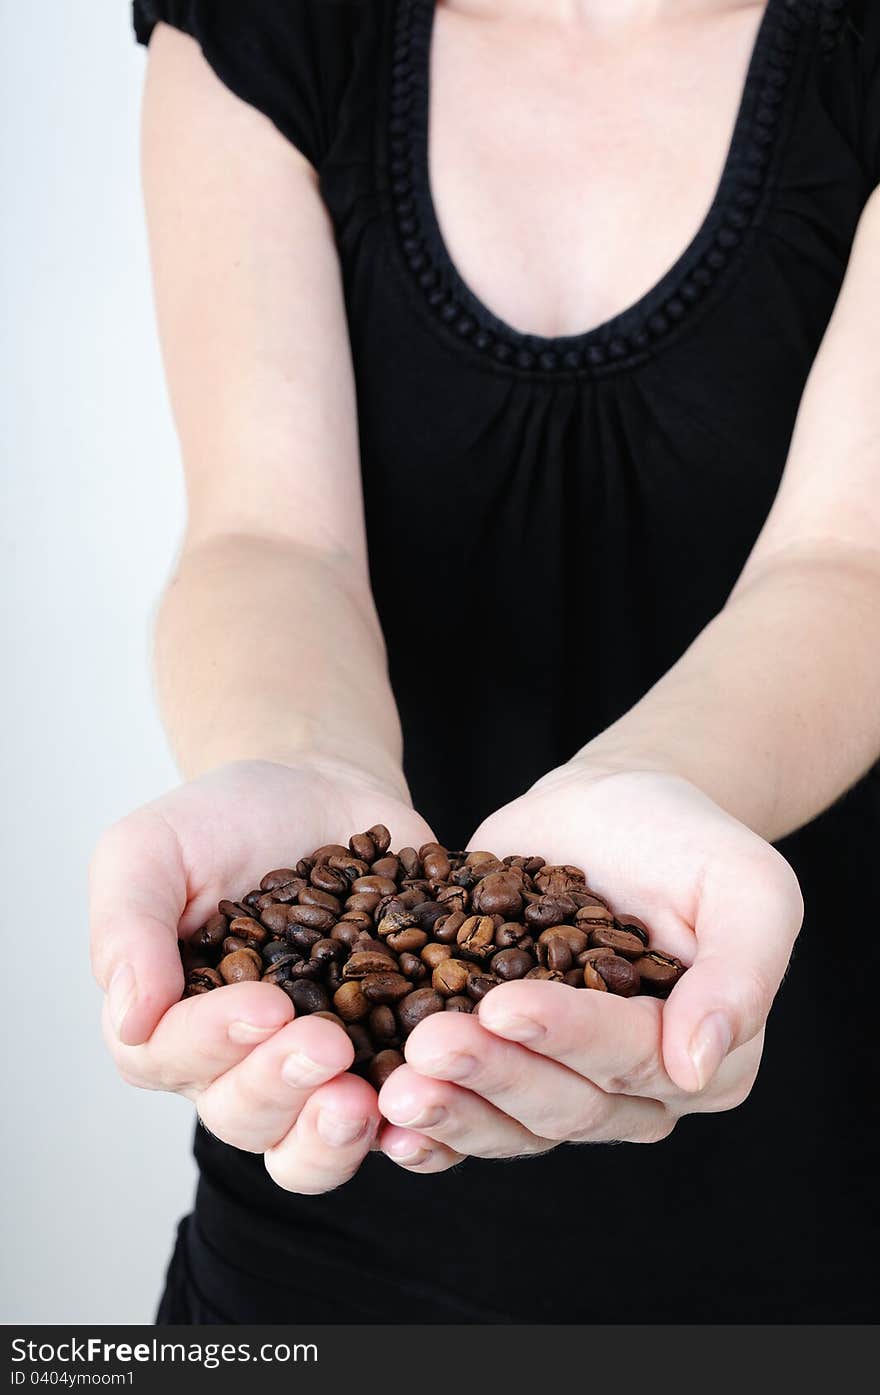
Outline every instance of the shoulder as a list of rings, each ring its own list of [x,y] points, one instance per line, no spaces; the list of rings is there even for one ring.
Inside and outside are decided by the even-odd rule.
[[[132,0],[132,21],[137,42],[147,45],[157,23],[164,22],[194,38],[217,75],[234,94],[258,108],[319,168],[331,149],[338,132],[341,111],[347,92],[360,73],[374,67],[391,20],[395,0]]]

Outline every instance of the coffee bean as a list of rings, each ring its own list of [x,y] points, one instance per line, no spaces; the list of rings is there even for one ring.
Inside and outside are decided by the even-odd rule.
[[[601,958],[595,961],[593,967],[604,981],[609,991],[621,997],[631,997],[638,993],[640,980],[638,971],[632,963],[616,955],[612,958]]]
[[[655,950],[650,950],[634,961],[634,966],[639,973],[641,986],[646,991],[657,996],[666,996],[685,971],[685,967],[678,959]]]
[[[394,1011],[389,1005],[377,1005],[370,1009],[367,1021],[371,1035],[378,1042],[394,1043],[398,1038],[398,1026]]]
[[[378,855],[378,851],[375,841],[369,833],[353,834],[349,841],[349,848],[356,857],[368,863],[372,863]]]
[[[230,921],[239,917],[250,917],[250,908],[245,906],[240,903],[227,900],[221,900],[218,905],[218,912],[226,917]]]
[[[387,909],[376,926],[379,937],[389,937],[410,929],[419,929],[418,919],[409,908],[402,906],[398,909]]]
[[[457,931],[456,940],[462,951],[476,957],[484,957],[494,944],[495,925],[489,916],[470,916]]]
[[[269,934],[266,928],[251,917],[238,917],[231,921],[229,927],[229,933],[255,948],[260,948],[269,938]]]
[[[389,948],[396,953],[417,953],[428,943],[428,936],[426,932],[416,927],[411,927],[393,933],[388,936],[386,942]]]
[[[392,1049],[385,1049],[375,1055],[369,1065],[367,1075],[370,1082],[378,1092],[388,1078],[399,1066],[404,1065],[404,1057],[400,1051]]]
[[[608,991],[604,978],[599,974],[597,962],[586,962],[583,967],[583,980],[586,988],[604,992]]]
[[[389,956],[380,951],[372,950],[360,950],[353,953],[344,966],[343,975],[345,979],[364,978],[369,975],[387,973],[389,969]]]
[[[399,956],[399,970],[412,982],[417,982],[425,978],[428,972],[427,967],[418,955],[404,952]]]
[[[368,862],[358,858],[353,853],[343,855],[334,855],[330,857],[326,866],[330,869],[342,873],[347,884],[351,884],[356,879],[368,874],[371,870]]]
[[[579,890],[585,887],[585,876],[583,870],[573,865],[555,865],[545,864],[535,875],[534,880],[539,892],[551,894],[570,891],[570,889]]]
[[[397,1002],[411,992],[412,984],[401,974],[393,972],[380,972],[369,974],[360,980],[363,991],[371,1003],[388,1004]]]
[[[637,917],[630,915],[616,917],[616,924],[619,929],[623,930],[635,935],[641,940],[643,945],[647,946],[649,942],[649,934],[648,927]]]
[[[450,876],[451,866],[446,849],[439,844],[435,842],[423,845],[419,850],[419,856],[424,874],[427,878],[444,881]]]
[[[472,909],[482,915],[500,914],[505,920],[518,918],[524,904],[521,892],[521,880],[509,871],[488,874],[475,886],[471,899]]]
[[[489,962],[489,966],[493,974],[501,981],[510,981],[524,978],[534,966],[534,959],[529,953],[517,948],[506,948],[495,954]]]
[[[377,823],[367,830],[367,834],[372,840],[379,854],[384,856],[390,847],[391,835],[387,827],[381,823]]]
[[[494,975],[475,972],[468,975],[466,987],[467,994],[476,1001],[480,1001],[499,981]]]
[[[344,898],[348,893],[350,883],[343,873],[331,867],[327,864],[320,864],[312,870],[309,881],[312,887],[322,892],[328,893],[337,898]]]
[[[395,893],[397,889],[396,883],[389,878],[371,875],[357,878],[352,884],[352,891],[357,893],[368,892],[375,892],[381,896]]]
[[[370,1003],[363,991],[360,981],[352,979],[344,982],[336,991],[333,996],[333,1006],[341,1018],[346,1022],[358,1021],[366,1017],[370,1011]]]
[[[300,978],[292,981],[290,991],[290,996],[299,1015],[306,1015],[320,1011],[326,1011],[330,1009],[330,1003],[324,988],[318,983],[309,979]]]
[[[271,892],[293,879],[296,875],[295,870],[288,868],[282,868],[269,872],[261,879],[260,887],[263,892]]]
[[[330,931],[336,923],[337,917],[328,908],[311,904],[297,904],[289,907],[287,913],[287,925],[300,926],[326,933]],[[271,925],[267,928],[274,929]]]
[[[563,975],[571,969],[573,961],[573,956],[571,948],[564,938],[558,935],[551,935],[545,940],[539,940],[539,959],[542,965]]]
[[[298,892],[296,902],[299,907],[312,907],[321,908],[329,912],[334,918],[338,918],[342,913],[343,907],[341,898],[308,885]]]
[[[539,946],[554,938],[561,938],[569,947],[573,956],[577,955],[588,947],[589,943],[588,933],[579,927],[565,924],[559,924],[542,931],[538,938]]]
[[[288,939],[304,953],[310,953],[312,946],[324,938],[320,930],[298,925],[294,925],[288,928]]]
[[[425,946],[420,956],[423,963],[432,971],[442,962],[454,956],[450,945],[433,943]]]
[[[591,947],[605,947],[613,949],[615,953],[633,961],[644,954],[644,945],[638,936],[627,931],[619,930],[610,925],[602,925],[591,930],[590,937]]]
[[[585,986],[583,976],[583,969],[576,966],[563,975],[563,982],[569,986],[576,988],[581,988]]]
[[[256,981],[260,979],[262,974],[262,964],[259,954],[254,950],[247,948],[243,948],[225,956],[219,963],[218,968],[221,977],[226,984],[248,981]]]
[[[194,946],[209,949],[217,948],[221,944],[227,933],[228,922],[226,917],[217,912],[210,916],[202,927],[195,932],[191,942]]]
[[[202,967],[190,971],[186,978],[185,997],[197,996],[221,986],[224,981],[220,974],[210,967]]]
[[[399,1004],[397,1008],[398,1021],[403,1032],[408,1035],[425,1017],[444,1010],[444,998],[432,988],[422,988],[409,993]]]
[[[339,941],[332,938],[322,938],[311,945],[310,958],[322,964],[328,964],[332,961],[338,961],[345,957],[345,946]]]
[[[595,927],[600,927],[604,925],[612,926],[614,918],[609,909],[602,904],[588,904],[577,909],[575,917],[576,923],[588,931]]]
[[[345,1030],[351,1041],[355,1051],[352,1068],[364,1067],[372,1058],[374,1053],[372,1040],[367,1030],[359,1023],[347,1024]]]
[[[463,961],[452,958],[448,958],[437,965],[432,974],[432,987],[444,996],[454,996],[463,993],[466,987],[473,966]]]
[[[526,904],[523,914],[523,920],[532,933],[539,933],[563,921],[566,915],[571,915],[575,909],[573,902],[562,896],[543,895]]]
[[[330,1021],[339,1027],[344,1029],[346,1025],[336,1012],[320,1010],[310,1015],[315,1017]]]
[[[403,874],[403,879],[420,877],[422,869],[418,855],[415,849],[411,847],[404,847],[398,851],[398,856]]]
[[[473,1013],[474,1003],[470,998],[460,995],[455,995],[446,999],[445,1006],[445,1010],[464,1013]]]
[[[314,866],[329,862],[329,857],[334,856],[345,855],[352,850],[337,843],[326,844],[315,850],[310,859],[306,860],[309,862],[309,872],[305,875],[309,875]]]

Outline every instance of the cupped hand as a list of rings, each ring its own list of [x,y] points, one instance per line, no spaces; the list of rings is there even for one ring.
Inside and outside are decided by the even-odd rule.
[[[222,898],[244,895],[269,868],[288,865],[315,848],[381,822],[390,828],[394,846],[419,845],[434,838],[429,826],[397,794],[356,770],[240,761],[174,790],[114,825],[101,839],[89,869],[93,972],[104,992],[104,1037],[123,1078],[136,1086],[178,1092],[194,1102],[204,1124],[214,1135],[236,1147],[264,1155],[269,1174],[285,1189],[309,1193],[328,1191],[351,1177],[373,1144],[379,1120],[375,1090],[348,1071],[354,1055],[349,1037],[329,1019],[295,1018],[293,1005],[283,990],[267,983],[241,983],[182,1000],[184,978],[177,944],[201,926]]]
[[[677,956],[690,966],[665,1002],[649,997],[627,998],[535,979],[502,984],[485,997],[474,1015],[438,1014],[423,1020],[406,1043],[406,1063],[384,1084],[378,1103],[385,1120],[379,1146],[400,1165],[417,1172],[443,1171],[464,1156],[511,1157],[545,1151],[563,1142],[655,1142],[667,1137],[683,1114],[731,1109],[746,1100],[758,1072],[766,1020],[800,927],[804,906],[794,873],[778,852],[682,778],[649,770],[596,774],[584,763],[573,762],[552,773],[479,826],[469,846],[496,853],[541,854],[550,862],[584,867],[589,885],[619,911],[639,916],[651,929],[651,945]]]

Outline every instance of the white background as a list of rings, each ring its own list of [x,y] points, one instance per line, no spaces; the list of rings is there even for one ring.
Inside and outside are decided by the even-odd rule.
[[[0,0],[0,457],[2,461],[4,826],[0,835],[3,914],[4,1052],[2,1205],[4,1210],[3,1322],[151,1322],[178,1216],[188,1209],[195,1176],[189,1157],[192,1108],[181,1099],[135,1091],[118,1081],[100,1040],[98,992],[89,977],[85,888],[88,855],[102,827],[176,780],[151,694],[150,630],[155,603],[174,556],[184,517],[177,446],[170,420],[155,333],[139,178],[139,107],[145,52],[134,43],[127,0]]]

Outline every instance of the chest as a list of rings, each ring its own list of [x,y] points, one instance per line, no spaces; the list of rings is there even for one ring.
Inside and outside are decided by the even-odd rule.
[[[747,75],[765,10],[761,3],[707,7],[703,15],[635,35],[475,18],[441,3],[435,9],[424,73],[428,94],[427,165],[436,218],[450,257],[469,288],[495,315],[520,332],[551,336],[581,333],[620,312],[647,293],[684,252],[707,216],[727,161]]]

